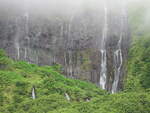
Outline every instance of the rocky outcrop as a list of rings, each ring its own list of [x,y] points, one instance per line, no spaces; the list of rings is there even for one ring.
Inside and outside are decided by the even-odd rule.
[[[58,63],[63,65],[64,69],[64,74],[68,77],[90,81],[105,89],[112,92],[112,93],[122,89],[123,83],[123,79],[126,72],[125,68],[125,64],[127,57],[129,44],[130,40],[128,28],[127,15],[125,10],[122,6],[116,8],[112,6],[106,5],[105,7],[95,8],[88,7],[77,10],[76,13],[71,13],[67,15],[57,14],[52,14],[47,16],[43,16],[42,14],[33,13],[32,11],[28,10],[21,10],[3,14],[3,18],[0,18],[0,47],[6,50],[9,56],[17,60],[22,60],[26,61],[40,65],[51,65],[54,63]],[[105,70],[103,68],[102,63],[105,63]],[[104,82],[102,87],[101,79]],[[103,54],[102,50],[105,50],[105,54]],[[105,80],[101,78],[105,75]],[[107,7],[107,13],[105,12]],[[105,46],[102,46],[105,42]],[[103,69],[105,72],[102,72]],[[105,59],[105,61],[102,60]]]

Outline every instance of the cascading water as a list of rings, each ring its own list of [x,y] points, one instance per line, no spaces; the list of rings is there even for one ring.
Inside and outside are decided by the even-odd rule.
[[[37,54],[36,59],[36,64],[39,64],[39,58]]]
[[[35,92],[35,88],[32,88],[32,99],[35,99],[36,97]]]
[[[25,50],[24,57],[25,61],[27,58],[27,48],[23,48],[25,49],[24,52]]]
[[[25,16],[25,21],[26,19],[25,25],[26,33],[26,37],[28,37],[28,31],[29,33],[28,27],[29,29],[28,25],[29,21],[29,13],[27,11],[24,16]]]
[[[60,31],[60,37],[64,38],[63,37],[64,33],[64,28],[63,23],[62,23]]]
[[[28,37],[29,31],[29,26],[28,28],[29,20],[29,13],[27,11],[24,16],[25,18],[25,38],[27,41],[27,46],[28,46],[30,42],[30,38]],[[28,52],[28,47],[25,47],[24,50],[24,58],[26,61]]]
[[[19,38],[20,34],[19,36],[20,31],[19,20],[19,18],[17,18],[16,21],[16,28],[17,26],[16,31],[15,41],[14,44],[15,42],[15,47],[17,51],[17,58],[19,61],[20,57],[20,49]]]
[[[112,93],[118,92],[117,91],[118,89],[118,85],[121,73],[121,69],[123,62],[122,53],[121,46],[122,38],[122,34],[121,32],[120,39],[118,42],[118,48],[114,53],[114,62],[115,68],[114,81],[112,87]]]
[[[16,43],[17,53],[17,58],[19,61],[20,57],[20,47],[19,43]]]
[[[110,92],[114,93],[118,91],[119,79],[120,81],[121,74],[121,70],[123,63],[123,58],[121,45],[122,45],[123,32],[124,24],[124,16],[126,19],[126,11],[125,13],[124,9],[123,7],[121,22],[121,29],[120,38],[118,42],[116,51],[114,53],[114,64],[115,70],[114,77],[114,81],[112,85],[112,91]]]
[[[108,28],[107,17],[107,8],[105,5],[104,9],[105,13],[105,19],[104,17],[105,20],[103,32],[102,41],[101,45],[102,45],[100,52],[101,54],[101,65],[100,80],[100,86],[102,89],[106,89],[106,85],[105,87],[106,83],[107,75],[107,52],[105,47],[105,43],[107,42],[105,42],[107,38],[107,32]]]
[[[70,97],[69,96],[66,92],[65,95],[65,96],[68,101],[70,101]]]
[[[70,51],[68,52],[69,56],[69,76],[73,77],[72,74],[72,52]]]
[[[73,78],[73,64],[72,59],[73,61],[72,56],[73,58],[72,54],[73,54],[71,49],[72,49],[73,44],[72,43],[73,41],[71,37],[71,32],[72,24],[73,16],[72,16],[69,23],[68,28],[68,38],[69,42],[68,44],[69,50],[68,51],[68,55],[69,59],[68,57],[69,61],[68,67],[67,71],[68,69],[67,73],[70,74],[68,76],[72,78]]]
[[[101,56],[102,54],[101,58],[102,56],[101,61],[101,67],[100,80],[100,85],[102,89],[105,89],[106,82],[106,78],[107,74],[106,76],[107,72],[107,67],[105,66],[107,66],[106,62],[107,64],[106,54],[106,50],[101,50]]]

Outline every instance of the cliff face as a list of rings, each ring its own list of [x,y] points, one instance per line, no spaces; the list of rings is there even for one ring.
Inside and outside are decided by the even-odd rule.
[[[54,63],[58,63],[63,65],[64,69],[64,74],[68,77],[90,81],[98,85],[102,88],[112,92],[113,93],[121,89],[123,85],[123,79],[126,72],[125,67],[125,63],[127,58],[128,50],[130,39],[128,29],[127,15],[125,10],[121,5],[118,11],[118,7],[106,5],[97,9],[91,8],[85,8],[77,10],[75,13],[68,14],[68,16],[57,13],[51,14],[47,16],[43,15],[39,13],[34,13],[30,10],[17,10],[7,13],[6,14],[4,10],[1,14],[2,18],[0,18],[0,47],[6,50],[9,56],[17,60],[23,60],[41,65],[51,65]]]

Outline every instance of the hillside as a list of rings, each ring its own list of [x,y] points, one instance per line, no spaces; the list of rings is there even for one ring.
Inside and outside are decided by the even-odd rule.
[[[133,8],[132,4],[129,8],[129,23],[131,27],[132,44],[131,44],[128,61],[128,75],[126,83],[126,90],[131,91],[142,91],[149,90],[150,86],[150,34],[149,30],[150,28],[150,24],[148,20],[150,19],[149,11],[150,11],[149,5],[149,1],[144,1],[146,2],[139,2],[137,6]]]
[[[83,15],[79,13],[73,22],[64,19],[64,22],[57,22],[58,20],[54,18],[57,15],[50,14],[52,20],[44,20],[44,12],[42,21],[31,16],[33,12],[30,12],[24,16],[18,16],[19,20],[18,23],[14,23],[13,12],[10,20],[2,19],[0,18],[0,41],[0,52],[0,113],[150,113],[150,31],[149,33],[150,26],[150,6],[148,0],[136,0],[132,4],[129,2],[127,13],[122,6],[115,7],[115,2],[106,5],[111,6],[101,10],[95,9],[92,14],[89,8]],[[98,18],[96,10],[103,11]],[[18,15],[22,14],[24,10],[18,10]],[[75,36],[80,39],[73,40]],[[4,5],[1,9],[7,9]],[[74,29],[70,30],[71,24]],[[105,45],[105,38],[108,38]],[[103,21],[99,23],[99,18]],[[96,8],[100,7],[96,4]],[[52,23],[49,25],[45,24],[47,23]],[[118,8],[123,9],[118,11]],[[70,11],[68,18],[70,18]],[[7,14],[6,17],[11,15]],[[98,32],[99,28],[101,33]]]
[[[79,80],[75,80],[67,78],[60,74],[60,65],[50,66],[46,66],[40,67],[36,65],[32,64],[28,64],[27,62],[17,62],[12,60],[8,58],[2,50],[0,52],[0,105],[1,103],[0,109],[0,113],[21,113],[19,112],[26,113],[117,113],[150,113],[150,97],[149,92],[146,93],[142,92],[138,93],[134,92],[125,93],[121,92],[117,94],[109,94],[90,83],[84,82]],[[32,96],[32,91],[33,87],[35,90],[35,100]],[[68,99],[67,94],[69,97]]]

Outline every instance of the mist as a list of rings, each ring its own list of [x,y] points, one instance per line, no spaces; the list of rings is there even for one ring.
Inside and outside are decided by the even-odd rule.
[[[60,14],[64,15],[68,15],[73,14],[79,12],[84,9],[89,9],[98,11],[106,4],[110,7],[114,7],[119,8],[120,6],[120,0],[10,0],[0,0],[0,6],[1,12],[4,11],[6,12],[4,13],[18,12],[22,11],[23,12],[27,12],[45,15]],[[121,1],[122,3],[124,2],[122,1]]]

